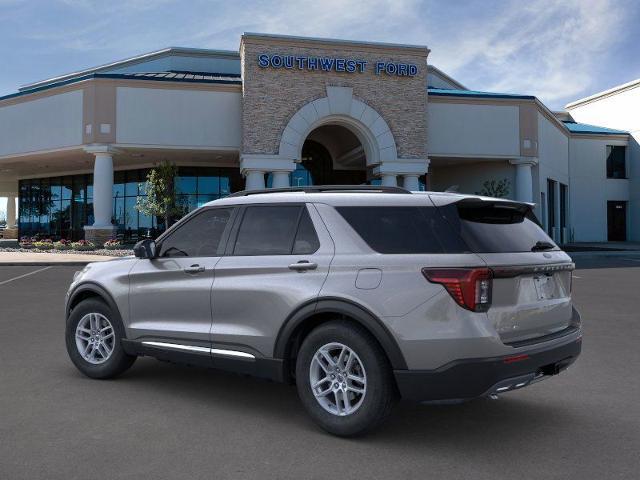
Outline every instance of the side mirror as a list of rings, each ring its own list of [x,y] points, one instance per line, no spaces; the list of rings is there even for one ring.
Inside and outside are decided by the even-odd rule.
[[[148,259],[152,259],[156,257],[156,244],[154,240],[150,239],[144,239],[135,244],[133,250],[134,254],[137,258]]]

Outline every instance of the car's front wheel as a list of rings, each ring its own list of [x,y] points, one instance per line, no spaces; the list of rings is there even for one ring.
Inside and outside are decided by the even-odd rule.
[[[396,388],[389,363],[383,350],[377,342],[368,332],[358,325],[347,321],[334,321],[322,325],[312,331],[304,340],[298,353],[296,368],[296,381],[299,395],[304,406],[310,415],[322,428],[331,433],[342,436],[350,436],[360,434],[380,424],[389,414],[397,398]]]
[[[124,336],[124,328],[120,319],[104,302],[98,299],[91,298],[82,301],[73,309],[68,319],[66,327],[66,347],[71,360],[80,371],[89,377],[101,379],[112,378],[122,373],[131,367],[137,357],[126,354],[121,344],[121,340]]]

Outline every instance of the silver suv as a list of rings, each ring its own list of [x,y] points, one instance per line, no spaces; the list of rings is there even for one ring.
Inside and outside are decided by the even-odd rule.
[[[110,378],[125,372],[139,356],[218,368],[296,384],[299,396],[309,415],[325,430],[344,437],[368,430],[388,416],[398,396],[424,402],[461,401],[518,389],[562,371],[576,359],[581,349],[581,320],[571,301],[572,260],[545,234],[532,212],[532,205],[500,199],[447,193],[411,192],[398,188],[335,186],[242,192],[209,203],[185,217],[155,241],[145,240],[134,247],[135,257],[91,264],[76,274],[66,297],[66,340],[69,356],[79,370],[92,378]]]

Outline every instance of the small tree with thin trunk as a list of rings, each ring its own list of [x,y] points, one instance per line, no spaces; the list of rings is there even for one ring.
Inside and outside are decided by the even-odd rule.
[[[178,167],[168,161],[162,161],[159,165],[149,171],[146,180],[146,185],[141,183],[141,189],[145,190],[146,196],[139,196],[137,199],[136,209],[146,215],[160,217],[164,219],[165,229],[169,228],[172,218],[184,214],[183,209],[178,204],[175,188],[174,179],[178,173]]]

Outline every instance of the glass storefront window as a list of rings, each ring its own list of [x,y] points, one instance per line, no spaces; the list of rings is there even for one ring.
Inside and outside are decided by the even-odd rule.
[[[19,186],[19,227],[21,236],[39,236],[56,240],[61,238],[77,240],[84,237],[83,227],[94,223],[93,208],[93,175],[84,175],[21,180]],[[117,229],[117,238],[127,242],[134,242],[143,237],[156,237],[164,228],[164,220],[141,214],[136,208],[138,198],[145,195],[147,169],[138,170],[118,171],[114,173],[113,201],[113,222]],[[220,168],[180,167],[179,174],[175,179],[177,191],[181,192],[178,204],[183,204],[185,214],[206,203],[231,193],[233,184],[239,190],[243,183],[238,168]]]

